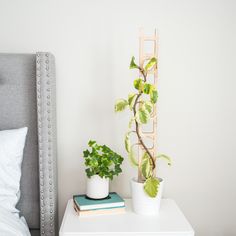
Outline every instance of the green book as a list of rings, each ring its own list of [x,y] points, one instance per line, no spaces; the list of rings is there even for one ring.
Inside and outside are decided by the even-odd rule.
[[[104,199],[91,199],[89,198],[85,195],[74,195],[73,198],[74,202],[78,207],[81,211],[88,210],[105,209],[109,208],[113,208],[124,207],[125,204],[123,199],[116,193],[114,192],[110,192],[112,193],[109,193],[108,197]]]

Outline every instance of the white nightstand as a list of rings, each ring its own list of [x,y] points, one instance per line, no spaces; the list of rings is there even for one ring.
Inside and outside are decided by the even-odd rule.
[[[67,206],[62,223],[60,230],[60,236],[87,236],[91,235],[96,236],[100,236],[104,235],[109,236],[150,236],[194,236],[194,232],[191,226],[186,219],[174,201],[170,199],[162,199],[160,213],[159,217],[155,216],[143,216],[135,214],[131,210],[131,202],[130,198],[125,200],[126,208],[126,213],[117,215],[109,215],[95,216],[79,217],[73,208],[73,200],[69,200]]]

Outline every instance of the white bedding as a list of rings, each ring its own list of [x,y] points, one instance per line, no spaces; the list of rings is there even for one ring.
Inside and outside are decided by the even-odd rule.
[[[14,214],[10,212],[2,207],[0,207],[0,235],[3,236],[30,236],[30,233],[28,227],[24,218],[23,217],[19,217],[19,214]]]
[[[30,234],[26,222],[24,218],[19,216],[19,210],[15,208],[18,201],[19,201],[20,195],[20,189],[21,167],[23,157],[23,153],[27,131],[26,126],[25,128],[8,130],[0,131],[0,236],[29,236]]]

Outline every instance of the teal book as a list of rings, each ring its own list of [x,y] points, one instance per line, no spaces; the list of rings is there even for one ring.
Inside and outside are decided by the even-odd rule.
[[[115,208],[124,207],[125,205],[124,201],[117,193],[113,192],[112,192],[110,193],[109,193],[108,197],[103,199],[91,199],[89,198],[85,195],[77,195],[73,196],[73,198],[74,202],[81,211],[88,210],[106,209],[111,208]]]

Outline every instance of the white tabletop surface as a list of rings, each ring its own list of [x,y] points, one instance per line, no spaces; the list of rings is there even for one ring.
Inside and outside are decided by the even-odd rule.
[[[125,200],[126,209],[126,213],[122,214],[113,215],[91,216],[85,216],[81,217],[77,214],[73,208],[73,200],[69,200],[67,206],[62,223],[60,230],[60,236],[86,236],[90,235],[97,236],[106,235],[113,236],[111,235],[122,236],[134,235],[143,236],[151,235],[154,236],[193,236],[194,232],[191,226],[186,219],[174,201],[170,199],[163,199],[161,203],[160,213],[159,216],[146,216],[138,215],[132,212],[130,198]]]

